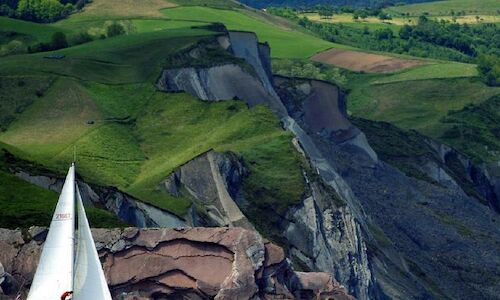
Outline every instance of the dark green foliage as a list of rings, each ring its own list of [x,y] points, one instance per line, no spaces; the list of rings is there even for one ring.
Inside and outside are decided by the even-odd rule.
[[[53,34],[51,41],[51,46],[52,50],[56,50],[68,47],[68,43],[65,34],[61,32],[57,32]]]
[[[378,40],[389,40],[393,38],[394,36],[393,31],[389,28],[382,28],[384,29],[379,29],[375,30],[374,34]]]
[[[500,60],[499,56],[495,55],[481,55],[478,59],[478,70],[482,78],[485,83],[491,86],[500,86]]]
[[[429,177],[424,173],[417,169],[416,164],[419,164],[419,159],[422,158],[432,159],[432,151],[420,134],[414,131],[404,131],[389,123],[383,122],[378,122],[357,118],[352,118],[353,123],[365,133],[370,144],[378,155],[380,159],[392,165],[397,168],[408,176],[435,184],[434,180]]]
[[[289,77],[317,79],[331,82],[339,86],[345,86],[347,82],[346,73],[349,71],[332,66],[307,60],[294,59],[272,59],[272,69],[275,74]]]
[[[112,37],[121,35],[125,34],[125,28],[120,24],[115,22],[109,25],[106,30],[107,34],[108,37]]]
[[[6,16],[31,21],[44,23],[53,22],[66,17],[74,11],[75,11],[75,4],[77,9],[81,9],[87,1],[85,0],[0,0],[0,16]]]
[[[498,161],[500,158],[500,94],[478,105],[469,105],[458,111],[450,111],[446,117],[441,122],[449,125],[449,129],[445,131],[441,137],[445,142],[452,145],[472,158],[477,161]]]
[[[72,37],[70,37],[71,45],[77,45],[89,42],[94,40],[94,39],[89,33],[85,32],[82,32]]]

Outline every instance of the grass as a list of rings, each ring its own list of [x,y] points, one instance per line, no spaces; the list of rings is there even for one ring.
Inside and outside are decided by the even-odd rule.
[[[163,62],[167,56],[182,48],[195,43],[201,38],[214,33],[201,29],[173,29],[163,31],[128,35],[95,41],[74,47],[64,49],[54,52],[67,56],[63,59],[57,60],[44,58],[48,53],[42,53],[12,56],[0,58],[0,76],[19,74],[26,75],[52,74],[104,83],[135,83],[149,81],[153,81],[159,73]]]
[[[166,194],[157,192],[157,185],[163,179],[176,167],[196,156],[212,148],[218,151],[232,151],[243,156],[248,163],[251,173],[250,178],[268,178],[259,187],[279,195],[271,200],[286,205],[299,199],[302,192],[300,168],[291,144],[291,137],[281,129],[276,117],[265,107],[256,107],[248,110],[243,103],[238,101],[226,101],[219,103],[204,103],[184,94],[169,95],[158,93],[152,99],[142,117],[137,120],[137,133],[143,150],[148,159],[144,164],[136,181],[128,190],[144,199],[146,195],[154,195],[148,199],[159,206],[170,200],[174,206],[173,210],[177,212],[189,203],[173,203]],[[282,164],[275,164],[279,160]]]
[[[72,31],[65,28],[58,27],[52,24],[43,24],[31,22],[0,16],[0,31],[11,31],[15,32],[29,36],[31,40],[41,42],[46,42],[51,40],[52,34],[56,32],[61,31],[65,33],[69,33]]]
[[[469,104],[478,104],[495,95],[500,93],[500,88],[493,88],[485,85],[477,79],[471,78],[438,79],[394,82],[382,84],[374,84],[379,80],[369,76],[361,76],[360,78],[351,80],[352,92],[348,97],[348,109],[354,115],[373,120],[390,122],[404,129],[415,129],[430,136],[437,137],[443,132],[439,121],[451,110],[459,110]]]
[[[261,42],[268,42],[272,49],[272,56],[280,58],[305,58],[313,55],[318,52],[325,50],[334,46],[334,44],[320,39],[308,34],[301,32],[281,27],[267,20],[251,17],[244,13],[236,10],[224,10],[206,7],[179,7],[162,10],[165,16],[173,20],[195,21],[208,23],[219,22],[224,23],[228,29],[233,30],[254,31]]]
[[[44,226],[48,226],[50,222],[58,198],[58,194],[52,191],[44,189],[28,183],[18,178],[3,171],[0,171],[0,228],[28,228],[33,225]],[[110,213],[101,209],[88,207],[86,210],[90,225],[94,227],[109,228],[122,227],[126,225]]]
[[[161,13],[159,12],[162,8],[177,6],[173,2],[165,0],[142,0],[139,2],[132,0],[93,0],[91,3],[87,4],[82,12],[71,16],[71,19],[81,20],[82,19],[94,19],[126,17],[126,18],[149,17],[161,17]]]
[[[88,181],[103,185],[112,185],[145,201],[169,210],[179,215],[184,215],[191,202],[184,198],[176,198],[158,189],[160,182],[170,174],[175,168],[201,153],[213,148],[219,151],[232,151],[242,156],[248,164],[251,171],[247,187],[248,195],[253,195],[256,188],[264,200],[260,200],[281,210],[300,199],[304,189],[300,169],[301,162],[295,154],[289,134],[282,130],[277,119],[267,108],[259,107],[248,109],[242,101],[229,101],[217,103],[200,102],[185,94],[171,94],[156,92],[151,84],[136,84],[110,85],[87,82],[83,83],[75,79],[59,78],[46,94],[28,108],[0,137],[1,141],[16,148],[24,159],[36,161],[53,170],[63,172],[73,153],[73,146],[77,146],[79,173]]]
[[[440,121],[446,129],[440,137],[440,139],[447,143],[452,145],[461,151],[477,161],[496,162],[500,160],[500,94],[477,105],[469,105],[460,110],[451,111]]]
[[[9,76],[7,77],[0,77],[0,89],[3,91],[0,95],[0,131],[6,130],[7,126],[19,116],[26,108],[37,100],[51,85],[53,81],[49,76]]]
[[[409,13],[410,15],[417,16],[427,13],[431,15],[444,16],[450,15],[452,10],[456,12],[464,11],[468,14],[477,15],[477,14],[488,15],[497,15],[500,10],[500,3],[496,0],[449,0],[445,1],[439,1],[415,4],[399,6],[395,6],[387,8],[386,11],[394,14]]]
[[[443,62],[441,63],[431,63],[431,64],[414,67],[397,73],[381,77],[373,82],[377,84],[397,82],[418,80],[441,79],[448,78],[471,77],[478,76],[477,65],[453,62]]]

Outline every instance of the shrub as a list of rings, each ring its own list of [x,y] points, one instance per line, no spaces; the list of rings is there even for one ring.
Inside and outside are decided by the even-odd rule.
[[[71,44],[73,45],[77,45],[93,41],[94,38],[87,32],[81,32],[71,38]]]
[[[495,55],[481,55],[478,59],[478,70],[483,81],[487,84],[491,86],[500,86],[500,58]]]
[[[108,37],[112,37],[125,34],[125,31],[124,27],[120,24],[115,22],[115,23],[110,24],[107,28],[107,35]]]
[[[0,48],[0,56],[10,55],[23,53],[27,51],[27,47],[26,46],[23,42],[16,40],[12,40],[7,44],[1,47]]]
[[[51,50],[55,50],[64,48],[68,47],[68,43],[65,34],[61,32],[56,32],[52,35],[51,46]]]

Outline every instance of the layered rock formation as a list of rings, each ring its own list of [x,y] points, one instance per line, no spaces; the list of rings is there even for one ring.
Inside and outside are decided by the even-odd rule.
[[[256,232],[237,228],[200,228],[154,229],[142,230],[135,228],[125,229],[93,229],[93,234],[103,265],[104,271],[114,299],[297,299],[328,299],[349,300],[353,299],[329,274],[296,272],[291,267],[282,249],[262,239]],[[0,285],[3,290],[0,294],[13,295],[17,294],[17,289],[4,289],[4,279],[9,276],[12,286],[22,285],[22,290],[25,294],[33,277],[46,233],[44,228],[32,228],[22,235],[21,231],[0,229],[0,261],[6,270],[0,269]]]
[[[188,217],[189,223],[194,226],[220,226],[241,227],[249,229],[253,229],[252,225],[237,206],[236,199],[241,197],[240,186],[247,172],[242,163],[235,154],[229,153],[222,154],[212,150],[202,154],[176,169],[167,179],[162,182],[162,187],[168,191],[172,196],[181,196],[185,190],[187,197],[193,200],[197,209],[192,209]]]

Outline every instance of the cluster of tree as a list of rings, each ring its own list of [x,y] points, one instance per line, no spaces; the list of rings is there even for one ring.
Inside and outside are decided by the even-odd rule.
[[[478,66],[478,70],[484,82],[489,85],[494,86],[500,86],[500,57],[497,55],[480,55],[477,60]]]
[[[53,22],[66,17],[74,11],[83,7],[87,0],[0,0],[0,15],[31,21],[47,23],[48,22]]]
[[[276,74],[284,76],[302,78],[309,78],[333,82],[338,85],[343,86],[347,83],[347,78],[345,75],[345,71],[339,68],[329,66],[327,67],[323,64],[308,60],[294,59],[272,59],[272,69]]]
[[[466,24],[462,25],[443,21],[433,21],[424,16],[420,17],[418,22],[415,26],[405,25],[398,32],[389,28],[370,30],[367,26],[362,29],[340,24],[332,24],[313,22],[305,18],[300,18],[297,10],[289,8],[272,8],[270,12],[293,20],[302,26],[314,32],[324,39],[334,42],[350,45],[365,49],[398,53],[416,56],[465,62],[475,62],[479,54],[486,54],[500,56],[500,31],[497,24],[480,24],[472,26]],[[371,14],[376,13],[376,9],[372,9]]]

